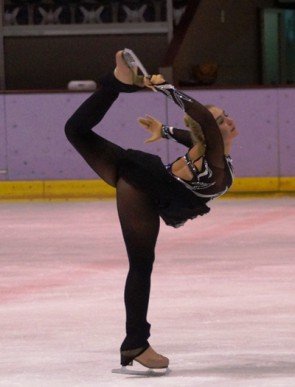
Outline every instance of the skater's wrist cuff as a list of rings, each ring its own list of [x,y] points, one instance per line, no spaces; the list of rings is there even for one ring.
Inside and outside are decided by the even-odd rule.
[[[171,126],[166,125],[162,125],[161,132],[162,137],[168,139],[173,139],[174,141],[173,132],[173,127]]]

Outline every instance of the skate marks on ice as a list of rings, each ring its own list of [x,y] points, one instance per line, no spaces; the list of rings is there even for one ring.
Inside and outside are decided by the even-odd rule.
[[[126,366],[122,366],[121,368],[116,369],[112,369],[112,373],[118,374],[129,375],[137,376],[154,377],[168,376],[171,372],[171,368],[155,369],[148,369],[140,365],[136,365],[131,367]]]
[[[243,355],[237,355],[235,358],[231,356],[225,356],[228,361],[221,361],[220,356],[212,355],[212,362],[207,356],[202,359],[195,359],[195,364],[191,358],[189,366],[184,366],[176,363],[173,371],[169,368],[161,370],[157,370],[135,367],[122,367],[111,371],[115,374],[120,374],[127,377],[142,378],[159,377],[168,376],[171,384],[174,386],[180,378],[186,378],[188,384],[193,380],[206,381],[211,383],[216,382],[221,387],[227,386],[229,381],[233,387],[237,383],[242,383],[238,386],[243,386],[278,387],[277,378],[282,383],[281,386],[291,386],[295,376],[295,365],[294,356],[278,354],[279,359],[275,360],[275,356],[269,357],[267,353],[263,354]]]

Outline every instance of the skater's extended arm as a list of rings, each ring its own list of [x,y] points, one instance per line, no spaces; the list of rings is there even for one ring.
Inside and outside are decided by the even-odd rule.
[[[160,81],[157,75],[156,78],[152,77],[150,81],[150,85],[146,86],[151,87],[164,94],[171,99],[194,120],[201,126],[204,135],[206,146],[206,159],[214,165],[221,168],[224,168],[224,146],[223,139],[218,126],[211,112],[204,106],[200,103],[189,96],[178,90],[172,84],[163,83],[163,79],[161,76]]]
[[[173,127],[165,125],[163,125],[162,130],[162,137],[169,139],[171,139],[189,148],[190,148],[194,145],[192,139],[190,130],[186,130]]]
[[[189,148],[193,146],[191,135],[191,131],[187,130],[180,129],[166,125],[163,125],[162,122],[153,117],[149,115],[144,116],[146,117],[139,117],[138,122],[150,133],[150,137],[144,143],[148,143],[156,141],[162,138],[171,139]]]

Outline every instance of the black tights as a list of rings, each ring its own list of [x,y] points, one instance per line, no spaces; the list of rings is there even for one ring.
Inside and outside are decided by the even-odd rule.
[[[120,161],[126,151],[122,148],[94,133],[91,129],[100,122],[118,96],[120,92],[128,92],[137,91],[137,87],[124,85],[116,80],[113,76],[109,75],[102,82],[102,87],[86,100],[66,123],[65,131],[68,139],[94,171],[106,182],[117,189],[117,205],[120,222],[129,260],[129,270],[126,282],[124,297],[126,309],[126,336],[120,350],[127,350],[147,346],[147,340],[150,335],[150,325],[147,321],[147,314],[150,291],[150,281],[155,255],[155,247],[159,230],[159,217],[149,197],[142,191],[135,188],[126,182],[119,174]]]

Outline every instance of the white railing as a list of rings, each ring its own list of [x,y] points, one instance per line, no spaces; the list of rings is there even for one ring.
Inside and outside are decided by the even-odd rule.
[[[177,12],[173,12],[173,0],[155,0],[147,2],[143,1],[134,9],[129,7],[122,2],[115,1],[106,3],[94,2],[87,5],[76,3],[70,3],[64,5],[56,4],[26,4],[22,6],[14,5],[6,6],[3,15],[3,37],[28,36],[77,35],[135,34],[144,33],[165,33],[170,42],[173,32],[173,15],[177,16]]]
[[[5,69],[4,62],[4,47],[3,28],[3,16],[4,4],[4,0],[0,0],[0,90],[1,90],[5,89],[5,72],[4,67]]]
[[[42,2],[33,4],[24,2],[19,5],[16,3],[5,4],[5,0],[0,0],[0,90],[5,89],[5,59],[4,55],[5,39],[12,37],[45,36],[95,35],[124,34],[166,34],[169,43],[173,37],[173,29],[178,23],[185,10],[185,4],[180,7],[174,4],[173,0],[153,0],[148,2],[142,1],[136,10],[124,6],[124,1],[113,1],[105,2],[106,6],[100,5],[99,0],[97,3],[93,2],[93,8],[69,2],[63,6],[52,3],[52,5],[42,5]],[[154,8],[148,13],[148,4]]]

